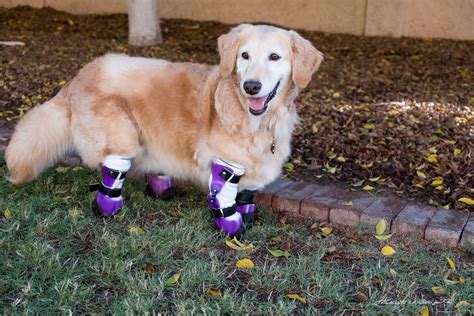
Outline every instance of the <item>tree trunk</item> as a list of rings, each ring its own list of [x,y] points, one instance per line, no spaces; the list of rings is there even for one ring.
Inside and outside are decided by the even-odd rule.
[[[159,21],[157,6],[157,0],[128,0],[128,11],[129,33],[129,44],[135,46],[148,46],[162,43],[162,36]]]

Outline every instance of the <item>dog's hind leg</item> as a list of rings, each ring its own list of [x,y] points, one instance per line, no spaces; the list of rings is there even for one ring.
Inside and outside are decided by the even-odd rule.
[[[75,147],[85,164],[92,168],[100,167],[102,177],[99,184],[91,185],[91,190],[97,191],[92,207],[93,211],[98,215],[109,216],[115,215],[121,208],[123,204],[121,192],[126,173],[131,167],[133,158],[137,156],[142,150],[140,143],[139,130],[128,110],[126,101],[119,97],[108,96],[104,98],[89,100],[89,106],[83,106],[80,115],[73,117],[74,143]]]
[[[241,166],[235,163],[230,163],[220,159],[216,159],[212,161],[211,172],[209,180],[209,186],[210,192],[208,196],[208,206],[214,218],[214,223],[217,228],[228,236],[238,236],[242,233],[244,228],[241,215],[236,208],[236,198],[238,190],[238,183],[241,176],[245,173],[245,169]]]
[[[109,155],[104,160],[101,166],[102,179],[100,183],[95,185],[91,185],[92,190],[97,190],[97,194],[92,204],[92,208],[95,214],[101,216],[113,216],[123,207],[123,199],[121,193],[124,180],[127,173],[131,166],[131,158]]]
[[[176,192],[172,184],[172,177],[163,175],[147,175],[147,194],[154,197],[164,200],[169,200],[175,196]]]

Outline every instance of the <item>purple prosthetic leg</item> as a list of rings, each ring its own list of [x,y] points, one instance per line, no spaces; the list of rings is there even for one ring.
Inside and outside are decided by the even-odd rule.
[[[170,200],[176,195],[176,191],[174,189],[172,185],[172,178],[168,176],[160,176],[156,175],[152,176],[148,175],[147,178],[147,191],[148,195],[164,200]]]
[[[244,228],[241,214],[237,212],[235,200],[238,189],[238,183],[245,170],[239,165],[229,163],[221,159],[217,159],[212,162],[211,169],[211,173],[209,181],[209,186],[210,192],[208,196],[208,206],[214,218],[214,223],[216,228],[228,236],[240,236]]]
[[[243,190],[237,194],[236,201],[236,207],[237,211],[241,214],[243,221],[244,225],[250,225],[254,223],[255,219],[254,215],[256,207],[254,200],[254,193],[257,191],[247,190]]]
[[[99,184],[90,185],[90,191],[97,191],[96,197],[92,204],[92,208],[95,214],[99,216],[112,216],[118,213],[118,212],[122,207],[123,203],[123,199],[121,195],[122,187],[128,169],[130,168],[131,160],[126,158],[122,158],[117,156],[109,156],[104,161],[101,167],[102,179]]]

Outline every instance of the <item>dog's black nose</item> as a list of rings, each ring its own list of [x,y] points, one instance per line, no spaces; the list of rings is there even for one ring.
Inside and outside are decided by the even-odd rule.
[[[245,81],[243,86],[245,91],[250,95],[254,95],[258,93],[261,89],[262,85],[259,81],[249,80],[247,81]]]

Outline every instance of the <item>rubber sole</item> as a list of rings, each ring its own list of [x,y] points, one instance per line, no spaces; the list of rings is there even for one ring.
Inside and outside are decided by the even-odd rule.
[[[164,201],[168,201],[174,198],[177,194],[176,190],[172,187],[169,188],[164,191],[163,192],[160,196],[156,196],[152,191],[149,185],[147,185],[146,192],[147,195],[151,197],[159,199]]]
[[[109,218],[113,217],[119,213],[121,209],[118,209],[115,213],[108,215],[110,214],[105,214],[101,212],[100,208],[96,200],[97,199],[94,199],[91,205],[91,208],[94,214],[98,217],[102,217]]]

